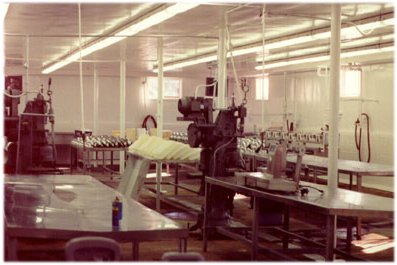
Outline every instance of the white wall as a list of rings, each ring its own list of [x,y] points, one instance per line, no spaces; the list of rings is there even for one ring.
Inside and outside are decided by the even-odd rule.
[[[255,83],[253,78],[249,79],[248,83],[251,89],[247,96],[248,102],[247,106],[248,114],[246,121],[245,131],[252,131],[279,125],[286,126],[283,118],[285,107],[287,111],[287,119],[294,122],[295,129],[299,131],[310,131],[319,132],[328,119],[328,80],[324,77],[318,77],[315,71],[303,73],[291,73],[269,76],[269,101],[255,101]],[[364,98],[376,99],[376,102],[340,101],[340,158],[358,160],[358,156],[354,142],[354,123],[358,115],[362,112],[368,113],[370,117],[371,149],[371,162],[392,165],[394,160],[393,140],[393,64],[382,64],[363,67],[362,91]],[[80,88],[78,76],[53,76],[52,80],[54,109],[56,117],[56,132],[71,132],[75,129],[80,128]],[[99,76],[99,103],[98,124],[99,134],[110,134],[111,130],[119,128],[119,77]],[[155,100],[145,100],[144,94],[145,82],[145,77],[128,77],[126,81],[126,127],[140,127],[145,116],[149,114],[156,116],[157,104]],[[164,129],[169,129],[177,131],[185,131],[189,122],[176,121],[176,117],[181,116],[177,109],[177,100],[164,100]],[[93,128],[93,76],[84,76],[85,128]],[[205,75],[201,77],[183,77],[183,96],[194,96],[195,86],[205,84]],[[378,186],[389,190],[393,188],[392,178],[379,178],[369,177],[364,179],[364,185]],[[235,87],[234,80],[229,77],[229,104],[232,92],[235,94],[235,101],[237,105],[241,104],[242,94],[239,89]],[[30,76],[30,88],[37,88],[43,83],[47,87],[47,78],[42,76]],[[205,89],[199,89],[199,95],[203,95]],[[262,126],[262,112],[264,112],[264,125]],[[22,99],[20,107],[24,106]]]
[[[340,159],[358,160],[358,152],[355,146],[355,128],[354,123],[360,113],[368,113],[370,120],[371,162],[376,163],[393,165],[394,160],[393,137],[393,82],[394,65],[390,63],[363,67],[362,82],[362,95],[364,99],[371,99],[371,101],[340,101]],[[246,129],[253,130],[254,124],[261,124],[260,119],[263,105],[265,113],[265,128],[278,124],[284,125],[283,119],[285,90],[287,94],[287,113],[294,113],[287,116],[289,121],[294,121],[295,129],[299,131],[307,131],[320,132],[321,127],[328,121],[328,92],[329,82],[327,77],[319,77],[314,71],[312,72],[274,75],[269,77],[269,101],[260,102],[253,99],[254,93],[252,93],[248,105],[248,116]],[[387,177],[364,177],[364,186],[371,186],[393,191],[393,178]],[[366,135],[362,135],[362,145],[366,146]],[[367,158],[367,149],[363,148],[362,157]],[[251,79],[252,92],[254,92],[255,84]]]
[[[76,129],[81,128],[80,87],[79,76],[52,76],[53,102],[53,106],[55,114],[55,130],[58,132],[72,132]],[[98,134],[110,134],[112,129],[119,129],[120,109],[120,98],[119,77],[103,76],[99,76],[99,97],[98,120]],[[126,127],[140,127],[145,116],[150,114],[156,117],[157,105],[156,100],[145,100],[144,92],[145,86],[145,78],[132,77],[126,79]],[[185,130],[188,123],[177,121],[176,117],[181,116],[178,111],[177,106],[178,100],[164,100],[164,129],[178,130],[181,131]],[[93,76],[84,76],[83,80],[84,96],[85,128],[93,128]],[[194,96],[194,88],[198,85],[204,83],[206,79],[196,78],[183,78],[183,96]],[[30,76],[30,89],[38,90],[41,84],[44,84],[44,88],[47,89],[47,77],[39,76]],[[21,110],[25,107],[23,99],[20,105]],[[31,100],[35,95],[30,95]],[[148,124],[149,128],[153,125]]]

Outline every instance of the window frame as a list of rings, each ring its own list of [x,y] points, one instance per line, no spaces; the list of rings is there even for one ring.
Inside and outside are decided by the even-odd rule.
[[[256,77],[255,80],[255,100],[260,101],[267,101],[269,100],[270,82],[269,77],[267,76],[263,77],[265,78],[261,77]],[[267,86],[265,83],[265,91],[261,91],[262,93],[262,96],[259,92],[258,94],[258,89],[260,89],[262,90],[263,86],[264,85],[262,85],[263,80],[266,80]],[[262,82],[261,83],[260,87],[258,86],[258,82]],[[268,92],[263,95],[264,93],[263,92]],[[258,99],[258,95],[260,95],[260,96]],[[260,81],[261,79],[262,81]],[[267,88],[267,91],[266,90]]]
[[[183,81],[181,78],[171,77],[164,77],[163,100],[178,100],[183,97],[182,96],[182,87]],[[158,99],[157,88],[158,77],[147,77],[147,86],[148,94],[147,92],[148,97],[146,97],[150,100],[156,100]],[[179,83],[178,96],[172,96],[166,95],[167,85],[167,81],[178,81]],[[155,92],[153,93],[151,92],[153,82],[155,82]],[[152,97],[151,95],[155,93],[157,97]]]
[[[341,100],[342,99],[356,99],[361,97],[362,95],[362,72],[361,68],[353,68],[345,67],[341,69],[340,74],[340,91],[339,91]],[[352,93],[346,92],[347,88],[346,83],[346,75],[350,72],[359,72],[359,77],[358,94],[353,94],[352,96]],[[352,92],[356,92],[356,89],[355,91]]]

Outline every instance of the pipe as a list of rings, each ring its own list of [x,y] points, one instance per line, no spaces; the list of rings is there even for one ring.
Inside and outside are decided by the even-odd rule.
[[[157,109],[157,113],[156,117],[157,121],[157,136],[163,138],[163,90],[164,82],[163,59],[163,40],[160,36],[158,39],[157,48],[158,70],[158,88]],[[162,163],[157,161],[156,166],[156,210],[159,211],[160,209],[160,202],[159,198],[161,190],[162,172]]]
[[[337,190],[338,184],[338,157],[339,141],[338,137],[339,133],[338,115],[339,111],[339,98],[340,76],[340,40],[341,18],[341,9],[340,4],[333,4],[331,14],[331,25],[330,66],[330,87],[329,94],[330,106],[329,115],[330,119],[329,124],[329,132],[328,175],[328,188],[329,192],[333,192]]]
[[[125,60],[125,42],[123,42],[121,46],[121,51],[120,70],[120,137],[125,137],[125,98],[126,94],[125,89],[126,63]],[[124,151],[120,151],[119,163],[119,171],[121,175],[124,171]]]
[[[81,54],[82,50],[82,46],[81,27],[81,5],[79,2],[78,7],[78,13],[79,33],[79,48],[80,56],[79,65],[80,85],[80,98],[81,118],[81,130],[84,131],[85,131],[84,111],[84,97],[83,80],[83,76],[82,63],[81,58],[82,58]]]
[[[94,64],[94,68],[93,83],[94,83],[93,90],[93,96],[94,94],[93,101],[93,133],[94,135],[98,135],[98,110],[99,94],[98,81],[97,68],[97,64]]]
[[[156,117],[157,123],[157,136],[162,138],[163,130],[163,91],[164,83],[163,62],[163,40],[162,38],[158,38],[157,56],[158,58],[158,88],[157,109],[157,113]]]
[[[30,51],[30,39],[28,35],[26,38],[26,60],[25,64],[26,70],[26,82],[25,84],[26,90],[29,90],[30,80],[29,69]],[[26,96],[25,99],[25,105],[26,105],[29,99],[28,100],[28,96]]]
[[[262,88],[261,108],[261,129],[259,130],[260,132],[265,130],[265,102],[263,94],[265,90],[264,87],[265,89],[265,10],[266,6],[264,5],[261,11],[262,11],[261,27],[262,33],[261,31],[262,37],[262,74],[261,72],[262,80]]]
[[[217,108],[220,109],[224,109],[227,107],[226,104],[226,75],[227,77],[226,70],[226,58],[227,54],[226,47],[226,24],[225,15],[223,15],[220,22],[219,27],[218,53],[218,79],[217,77],[218,83],[218,87]]]

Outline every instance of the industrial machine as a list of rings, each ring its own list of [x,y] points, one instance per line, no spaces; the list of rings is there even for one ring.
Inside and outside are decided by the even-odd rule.
[[[56,170],[56,152],[54,138],[54,125],[55,121],[52,103],[51,77],[48,82],[48,88],[46,93],[49,98],[45,100],[43,84],[34,99],[27,102],[24,111],[18,115],[17,109],[19,102],[19,97],[13,97],[9,93],[5,93],[7,105],[4,105],[12,110],[7,113],[11,113],[11,117],[6,115],[5,122],[5,136],[7,140],[6,149],[5,173],[17,173],[21,174],[28,173],[42,173],[49,171]],[[46,125],[49,121],[51,125],[51,130],[46,129]],[[51,137],[51,143],[47,140]]]
[[[204,191],[204,177],[226,177],[232,175],[236,168],[244,169],[244,162],[237,147],[237,137],[242,136],[244,129],[244,120],[246,116],[245,99],[239,107],[235,105],[233,97],[231,106],[226,109],[220,109],[215,122],[213,119],[213,102],[211,98],[196,97],[186,97],[178,101],[178,111],[184,115],[177,119],[181,121],[194,121],[188,127],[188,142],[191,147],[197,147],[201,146],[202,150],[200,156],[200,170],[204,173],[200,190],[203,195]],[[209,222],[216,225],[223,224],[228,221],[233,209],[233,200],[235,193],[220,187],[216,187],[209,191],[210,201],[209,208]],[[200,215],[198,222],[191,230],[202,227]],[[249,90],[244,90],[245,95]]]

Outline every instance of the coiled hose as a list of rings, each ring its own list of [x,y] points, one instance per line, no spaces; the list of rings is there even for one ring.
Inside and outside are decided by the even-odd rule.
[[[359,117],[357,119],[355,123],[355,144],[358,151],[359,157],[359,161],[362,161],[361,152],[362,147],[361,143],[362,135],[362,128],[360,125],[360,118],[361,116],[365,116],[366,120],[367,136],[367,137],[368,157],[366,162],[370,162],[371,156],[370,134],[369,123],[369,115],[366,113],[361,113]],[[358,132],[358,127],[360,127],[359,131],[359,135]],[[358,138],[357,136],[358,133]]]

